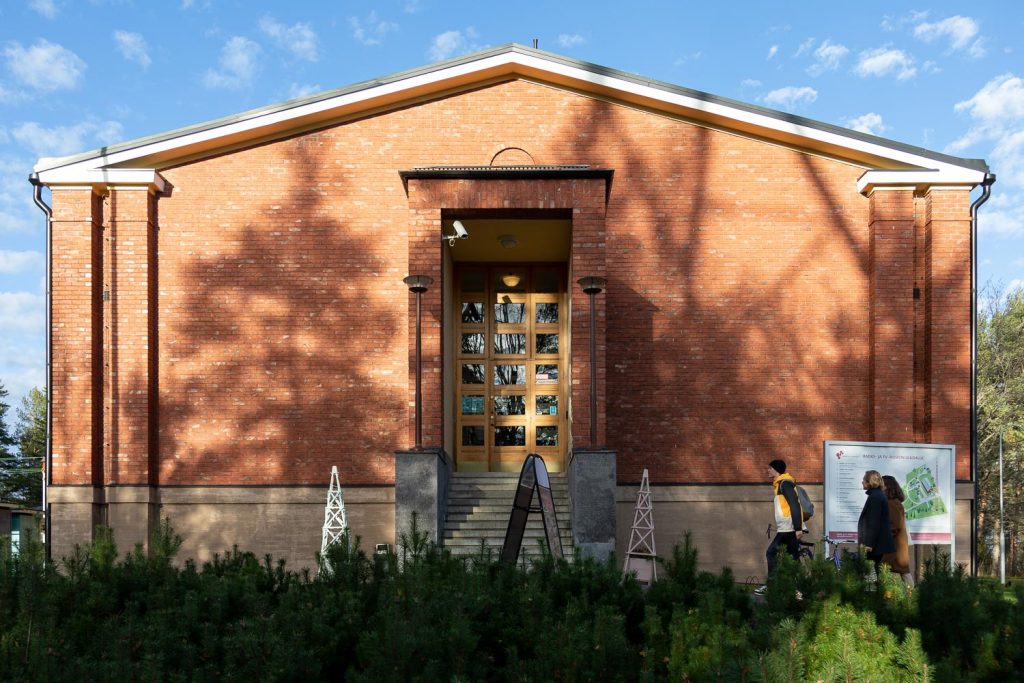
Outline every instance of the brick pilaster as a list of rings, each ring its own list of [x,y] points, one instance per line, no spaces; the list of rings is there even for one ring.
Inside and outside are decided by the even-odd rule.
[[[915,242],[913,189],[900,189],[873,192],[870,198],[871,244],[871,350],[874,440],[888,442],[910,442],[914,440],[914,250]]]
[[[52,196],[53,207],[52,232],[52,304],[54,313],[52,321],[52,415],[53,419],[51,480],[54,485],[73,484],[102,484],[102,338],[101,319],[102,273],[102,200],[88,188],[54,189]]]
[[[931,443],[954,443],[957,450],[956,477],[961,480],[970,479],[970,355],[971,283],[969,191],[965,189],[951,190],[932,189],[926,196],[926,289],[929,338],[930,387],[929,418]]]
[[[154,415],[156,394],[155,345],[154,337],[156,308],[155,256],[156,252],[155,200],[146,188],[112,188],[107,199],[110,217],[105,236],[107,259],[104,270],[105,392],[104,484],[156,484],[156,474],[153,436],[155,432]]]

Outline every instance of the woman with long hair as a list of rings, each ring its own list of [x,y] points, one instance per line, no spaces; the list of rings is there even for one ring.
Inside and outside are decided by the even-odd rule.
[[[882,488],[883,482],[880,473],[874,470],[870,470],[865,473],[862,483],[867,498],[858,522],[858,543],[865,547],[867,558],[874,561],[876,571],[883,556],[887,553],[894,553],[896,549],[892,534],[888,501]]]
[[[899,575],[908,586],[914,586],[914,578],[909,568],[909,542],[903,503],[905,495],[898,481],[892,476],[886,475],[882,477],[884,490],[888,500],[891,527],[895,548],[895,552],[883,554],[882,562],[890,566],[892,572]]]

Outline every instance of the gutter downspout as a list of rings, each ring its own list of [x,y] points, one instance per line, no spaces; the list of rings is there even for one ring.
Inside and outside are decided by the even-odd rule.
[[[51,559],[51,519],[48,496],[48,488],[52,475],[52,408],[51,404],[52,390],[52,310],[51,285],[52,275],[51,271],[52,251],[52,208],[43,202],[42,197],[43,184],[39,180],[38,173],[32,173],[29,177],[29,181],[34,187],[33,201],[43,211],[46,217],[45,278],[46,285],[45,296],[45,319],[46,331],[45,362],[46,368],[45,387],[46,409],[45,444],[45,470],[43,482],[42,503],[44,518],[45,548],[46,559]]]
[[[977,403],[977,376],[978,372],[977,351],[978,292],[977,285],[978,259],[977,239],[978,229],[977,217],[979,208],[990,198],[992,186],[996,180],[996,174],[987,173],[981,183],[982,195],[970,205],[971,225],[971,283],[972,305],[971,330],[971,386],[970,390],[971,400],[971,479],[974,485],[973,502],[973,524],[971,540],[971,558],[972,576],[977,576],[978,510],[980,489],[978,478],[978,426]]]

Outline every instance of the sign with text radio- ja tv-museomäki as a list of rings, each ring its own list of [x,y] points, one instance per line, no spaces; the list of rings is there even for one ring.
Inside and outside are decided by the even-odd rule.
[[[910,544],[953,544],[955,489],[955,445],[824,441],[825,513],[825,532],[833,541],[856,540],[858,521],[865,502],[865,493],[861,483],[866,471],[871,470],[895,477],[905,494],[906,525]]]

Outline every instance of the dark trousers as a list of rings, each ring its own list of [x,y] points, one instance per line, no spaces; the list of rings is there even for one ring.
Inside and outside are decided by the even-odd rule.
[[[781,546],[784,546],[794,560],[799,560],[800,545],[795,532],[778,532],[767,549],[766,554],[768,570],[769,575],[773,572],[777,562],[777,555]]]

